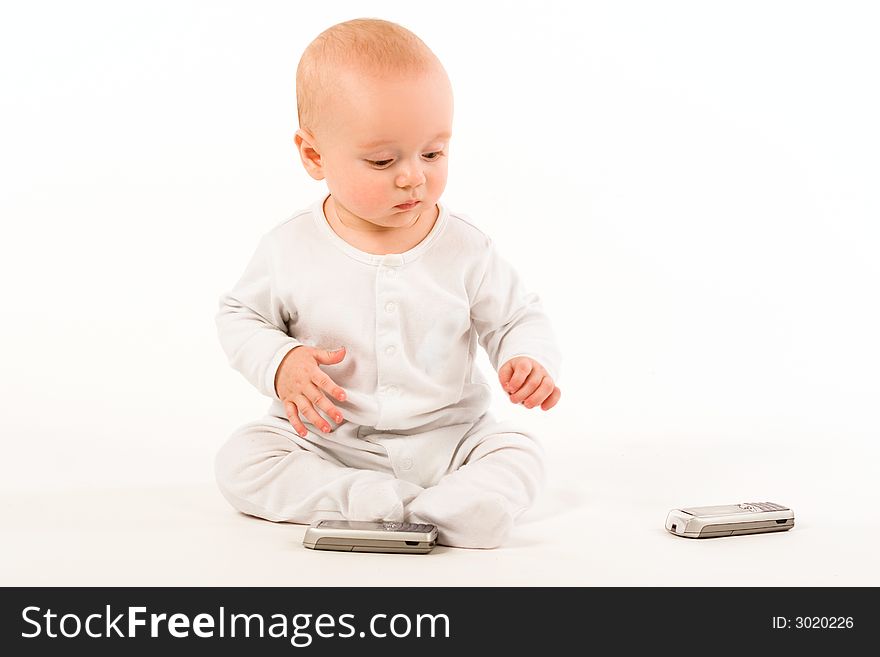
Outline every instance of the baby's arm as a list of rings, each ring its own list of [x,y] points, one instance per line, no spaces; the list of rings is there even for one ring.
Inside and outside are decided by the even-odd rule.
[[[554,381],[558,376],[561,358],[550,322],[542,309],[537,295],[527,292],[514,268],[501,257],[490,242],[487,247],[485,266],[472,297],[471,316],[478,333],[480,343],[486,351],[503,387],[513,403],[523,403],[529,408],[540,405],[543,410],[548,410],[556,404],[561,394]]]
[[[287,307],[278,294],[276,276],[272,266],[273,258],[282,257],[276,250],[269,235],[263,237],[244,273],[231,291],[221,297],[216,320],[219,339],[232,367],[240,372],[263,394],[283,401],[291,423],[300,435],[305,435],[305,428],[299,418],[299,412],[322,430],[329,430],[329,424],[317,414],[316,407],[321,409],[338,422],[342,420],[342,415],[317,388],[323,389],[342,401],[345,392],[318,368],[318,364],[333,364],[342,360],[345,352],[333,353],[303,345],[288,333],[287,325],[296,309]]]
[[[263,394],[269,397],[276,397],[275,386],[275,373],[285,355],[301,343],[287,333],[287,323],[290,319],[291,309],[285,307],[277,293],[272,265],[273,247],[269,236],[264,236],[241,277],[232,290],[222,296],[219,302],[219,310],[215,318],[219,340],[231,366],[238,371]]]

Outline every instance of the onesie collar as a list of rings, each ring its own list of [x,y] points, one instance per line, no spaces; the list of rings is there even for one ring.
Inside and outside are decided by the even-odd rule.
[[[370,265],[379,266],[393,260],[397,266],[412,262],[428,249],[442,231],[448,220],[448,210],[443,202],[438,201],[439,213],[434,225],[429,233],[414,247],[402,253],[381,255],[368,253],[357,248],[347,242],[334,232],[324,215],[323,206],[330,194],[326,194],[312,205],[311,214],[320,232],[338,248],[352,258]]]

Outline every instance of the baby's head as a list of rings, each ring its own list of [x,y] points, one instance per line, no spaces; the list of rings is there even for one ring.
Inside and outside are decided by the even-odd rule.
[[[300,126],[295,140],[307,172],[317,180],[325,179],[338,211],[362,219],[377,227],[395,228],[409,225],[420,212],[433,208],[445,188],[447,177],[447,154],[452,125],[453,105],[451,85],[439,60],[415,34],[396,24],[381,20],[359,19],[335,25],[319,35],[305,50],[297,71],[297,100]],[[397,207],[414,199],[420,202],[411,207]]]

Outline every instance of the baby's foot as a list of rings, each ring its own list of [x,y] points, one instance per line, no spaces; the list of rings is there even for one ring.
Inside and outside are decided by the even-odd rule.
[[[512,529],[514,518],[508,510],[509,502],[499,494],[472,488],[460,490],[451,486],[436,486],[425,490],[406,508],[406,522],[430,523],[438,527],[438,543],[449,546],[469,548],[495,548],[502,544]]]
[[[371,479],[355,483],[349,492],[347,508],[344,512],[345,517],[350,520],[403,522],[405,506],[424,490],[421,486],[405,481],[390,477],[378,479]]]

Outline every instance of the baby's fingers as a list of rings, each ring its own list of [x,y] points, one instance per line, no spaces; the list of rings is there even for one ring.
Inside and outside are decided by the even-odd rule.
[[[512,372],[510,379],[505,388],[508,393],[514,393],[520,389],[532,370],[532,361],[527,358],[513,359],[508,364],[512,364]]]
[[[285,410],[288,418],[295,431],[302,437],[307,436],[307,431],[304,425],[300,419],[298,410],[295,404],[290,401],[285,401],[284,404]]]
[[[329,433],[331,428],[327,421],[317,412],[313,401],[301,393],[294,400],[302,415],[318,429],[325,433]]]
[[[312,403],[314,407],[322,411],[335,422],[338,424],[342,422],[343,418],[342,412],[326,397],[320,389],[313,385],[304,393]],[[322,418],[320,422],[315,425],[326,431],[330,430],[330,427]]]
[[[538,389],[544,379],[543,373],[537,369],[533,369],[523,384],[513,393],[509,395],[510,401],[517,404],[523,402]]]
[[[326,373],[319,369],[318,368],[316,376],[311,381],[318,387],[324,390],[334,398],[340,401],[345,401],[346,397],[345,391],[332,380]]]
[[[547,399],[543,402],[541,406],[542,410],[547,411],[554,407],[559,400],[561,396],[561,392],[559,388],[555,387],[553,391]]]
[[[513,366],[509,360],[499,369],[498,374],[499,380],[502,386],[505,390],[509,390],[509,382],[511,377],[513,373]]]
[[[553,381],[549,377],[545,376],[533,393],[527,396],[522,402],[525,407],[530,409],[541,404],[550,397],[555,387]]]

